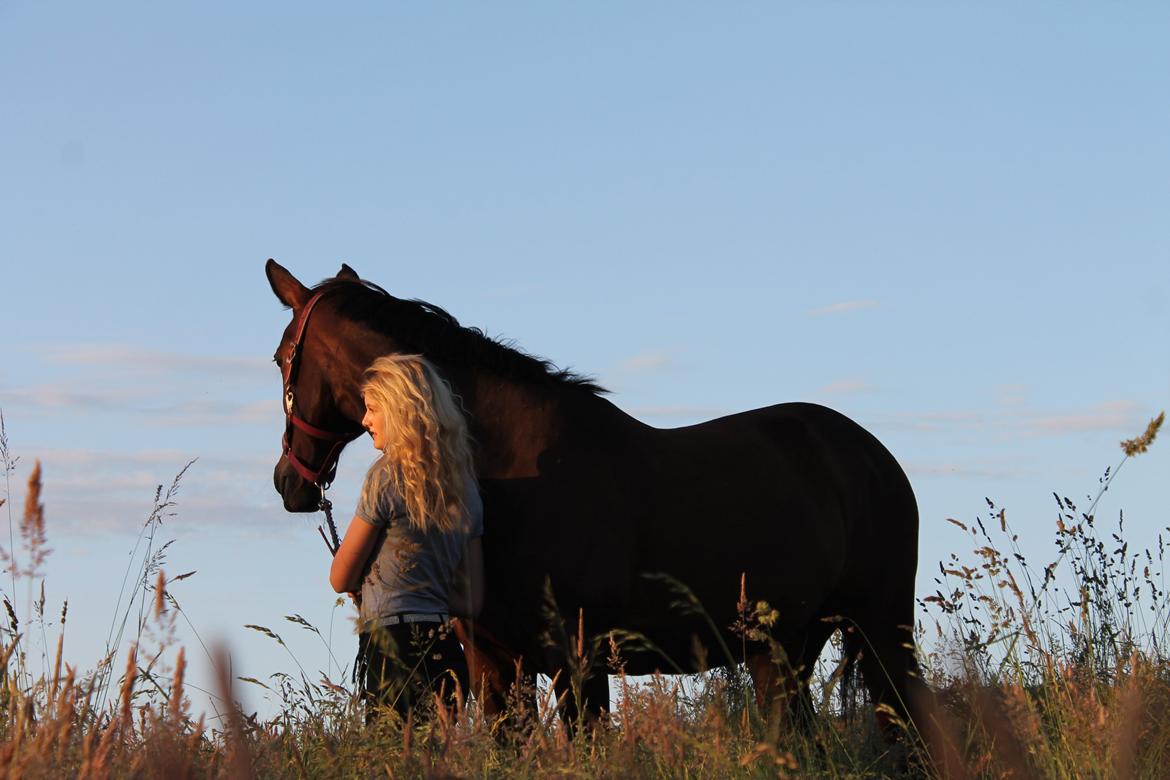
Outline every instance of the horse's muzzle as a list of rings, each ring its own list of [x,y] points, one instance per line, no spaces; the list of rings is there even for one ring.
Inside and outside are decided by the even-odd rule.
[[[318,487],[306,481],[291,467],[286,458],[282,456],[275,467],[273,477],[275,490],[281,495],[285,510],[291,512],[314,512],[320,507],[321,493]]]

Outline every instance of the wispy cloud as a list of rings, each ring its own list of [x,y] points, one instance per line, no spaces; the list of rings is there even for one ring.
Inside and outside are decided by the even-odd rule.
[[[983,479],[992,478],[996,479],[1017,478],[1023,475],[1020,469],[1009,467],[1007,463],[997,464],[985,462],[966,463],[954,462],[940,462],[932,463],[913,462],[902,464],[906,472],[910,477],[947,477],[964,478],[977,477]]]
[[[242,400],[227,398],[177,400],[163,405],[158,404],[159,398],[171,397],[175,391],[163,391],[138,385],[128,388],[79,389],[74,381],[53,384],[1,390],[0,397],[3,406],[59,414],[121,413],[140,418],[143,425],[154,427],[185,426],[231,426],[264,424],[281,418],[282,414],[275,384],[272,398],[263,400]]]
[[[870,392],[875,389],[873,385],[861,379],[853,378],[847,378],[831,383],[816,390],[814,394],[823,395],[849,395]]]
[[[1139,405],[1135,402],[1126,400],[1105,402],[1085,410],[1055,415],[1031,415],[1023,421],[1025,430],[1034,435],[1053,435],[1057,436],[1088,431],[1111,431],[1121,434],[1138,431],[1143,422]]]
[[[1027,406],[1030,389],[1029,386],[1022,384],[1007,384],[999,386],[995,390],[995,401],[1000,407],[1014,409],[1025,409]]]
[[[186,354],[148,349],[140,346],[120,344],[74,344],[50,346],[39,350],[47,363],[58,365],[84,367],[103,366],[112,369],[157,373],[189,372],[238,375],[242,372],[253,374],[267,373],[266,357],[217,356]]]
[[[880,306],[880,302],[876,300],[868,299],[862,300],[854,300],[835,303],[817,308],[811,309],[807,313],[812,316],[828,316],[875,308]]]
[[[174,353],[130,345],[106,344],[73,344],[38,347],[34,353],[45,365],[54,367],[52,381],[29,386],[0,384],[0,400],[4,405],[44,411],[86,414],[97,412],[143,415],[145,424],[236,424],[257,422],[270,412],[276,401],[267,404],[256,400],[262,393],[276,398],[279,380],[276,370],[261,357],[227,357]]]
[[[489,289],[481,292],[482,297],[489,300],[493,300],[510,299],[541,295],[545,290],[545,285],[540,283],[527,283]]]
[[[230,529],[234,532],[252,532],[263,538],[275,532],[292,531],[299,527],[297,518],[284,511],[274,491],[267,505],[254,501],[244,501],[221,497],[195,497],[181,491],[174,506],[163,520],[164,533],[170,538],[206,533],[211,529]],[[100,502],[75,494],[59,495],[48,508],[50,538],[58,534],[69,534],[71,540],[113,533],[132,534],[143,526],[153,509],[153,492],[140,499],[127,496],[103,496]],[[310,526],[305,535],[311,539],[314,535]]]
[[[672,356],[666,351],[648,351],[624,359],[617,364],[617,371],[624,373],[650,373],[662,370],[672,365],[674,361]]]
[[[128,468],[146,468],[156,471],[176,471],[195,457],[189,452],[175,448],[148,449],[131,451],[116,451],[56,448],[48,448],[41,451],[41,460],[72,468],[99,466],[113,470],[122,470]],[[239,455],[225,454],[207,458],[199,458],[199,471],[206,471],[212,468],[220,467],[231,471],[268,464],[268,457],[259,455]]]
[[[191,426],[252,425],[267,424],[284,417],[279,398],[274,397],[270,400],[243,402],[228,400],[194,400],[146,411],[147,424],[158,426]]]
[[[172,450],[125,452],[49,449],[39,453],[45,474],[44,498],[52,531],[83,535],[108,531],[128,531],[140,526],[150,514],[159,485],[165,491],[182,468],[193,459],[190,454]],[[271,476],[277,453],[275,445],[269,456],[220,456],[200,457],[182,479],[175,510],[178,521],[171,524],[172,532],[225,525],[283,526],[290,520],[272,486]],[[14,490],[13,500],[18,506],[24,498]]]
[[[899,430],[930,432],[946,430],[969,429],[984,427],[988,422],[984,413],[970,410],[949,410],[951,411],[905,412],[888,415],[879,418],[878,424],[883,427]]]
[[[52,385],[44,385],[22,388],[5,389],[2,395],[6,404],[17,407],[51,409],[55,410],[74,409],[81,411],[107,411],[128,409],[141,402],[147,395],[143,390],[135,388],[103,389],[78,389],[75,383],[63,383]]]
[[[902,412],[878,418],[877,424],[887,428],[928,432],[978,431],[995,433],[1001,437],[1032,437],[1051,436],[1056,437],[1087,432],[1110,432],[1121,436],[1140,431],[1146,420],[1142,405],[1130,400],[1107,401],[1086,408],[1057,412],[1037,409],[1027,404],[1023,397],[1012,397],[1008,403],[998,398],[995,406],[982,411],[970,410],[947,410],[916,413]]]

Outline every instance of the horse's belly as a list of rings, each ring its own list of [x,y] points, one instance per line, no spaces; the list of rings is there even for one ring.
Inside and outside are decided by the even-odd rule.
[[[629,615],[632,627],[660,640],[690,643],[695,627],[679,613],[690,609],[705,616],[702,622],[709,640],[717,630],[726,639],[730,626],[740,618],[741,583],[750,613],[761,600],[779,612],[776,632],[799,632],[829,608],[847,558],[847,547],[858,518],[850,515],[850,500],[841,493],[839,481],[797,428],[796,433],[767,431],[748,415],[729,426],[708,431],[690,431],[661,447],[655,475],[642,495]]]

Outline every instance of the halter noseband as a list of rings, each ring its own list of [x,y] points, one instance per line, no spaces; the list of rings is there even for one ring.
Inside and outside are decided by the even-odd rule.
[[[331,484],[335,476],[341,449],[363,433],[363,428],[341,432],[330,431],[315,426],[296,414],[294,384],[296,380],[306,331],[310,316],[317,303],[326,295],[339,288],[331,287],[319,291],[312,296],[300,313],[295,338],[290,349],[281,364],[284,388],[284,407],[286,415],[286,430],[282,441],[283,453],[294,470],[304,479],[320,489],[324,500],[324,492]],[[320,468],[314,469],[299,458],[291,449],[291,438],[294,427],[310,437],[319,440],[333,443]]]

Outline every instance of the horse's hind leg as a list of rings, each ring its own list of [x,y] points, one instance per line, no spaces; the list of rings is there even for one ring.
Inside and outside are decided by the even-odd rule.
[[[920,758],[925,761],[924,771],[937,776],[959,778],[968,776],[956,743],[956,733],[921,675],[914,649],[912,579],[895,598],[890,598],[890,592],[875,594],[864,607],[850,614],[856,623],[845,630],[846,652],[860,653],[860,663],[863,679],[876,707],[876,715],[887,737],[899,741],[906,740],[908,746],[925,747],[925,753],[905,756],[916,764]]]
[[[938,706],[933,693],[922,679],[913,648],[912,628],[906,624],[876,621],[860,621],[852,633],[846,633],[846,650],[860,651],[860,663],[864,681],[876,706],[876,715],[887,737],[899,741],[908,737],[911,744],[926,749],[924,753],[904,757],[928,775],[950,778],[968,777],[956,740],[956,731],[946,715]]]
[[[899,721],[908,727],[914,721],[921,691],[925,688],[914,652],[912,625],[895,623],[886,616],[876,620],[859,619],[856,625],[845,628],[846,653],[859,656],[863,679],[875,706],[878,719],[885,732],[895,731]]]

